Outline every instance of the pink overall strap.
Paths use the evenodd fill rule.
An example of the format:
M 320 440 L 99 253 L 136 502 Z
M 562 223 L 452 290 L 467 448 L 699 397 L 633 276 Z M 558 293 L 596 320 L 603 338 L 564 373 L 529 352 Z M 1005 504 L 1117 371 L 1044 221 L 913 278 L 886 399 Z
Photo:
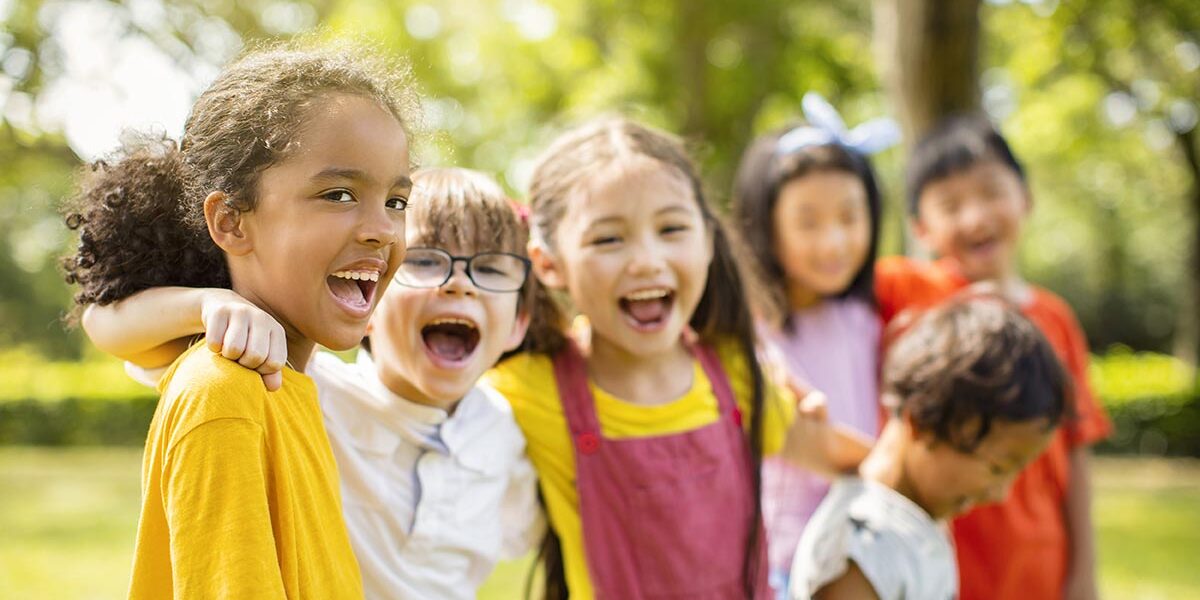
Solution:
M 577 345 L 572 341 L 568 341 L 568 345 L 553 358 L 553 366 L 560 399 L 576 453 L 593 454 L 600 443 L 600 428 L 593 398 L 588 387 L 588 379 L 585 359 Z
M 712 346 L 698 343 L 691 346 L 691 351 L 702 367 L 718 402 L 718 409 L 722 418 L 729 416 L 740 426 L 742 422 L 742 416 L 729 380 L 716 351 Z

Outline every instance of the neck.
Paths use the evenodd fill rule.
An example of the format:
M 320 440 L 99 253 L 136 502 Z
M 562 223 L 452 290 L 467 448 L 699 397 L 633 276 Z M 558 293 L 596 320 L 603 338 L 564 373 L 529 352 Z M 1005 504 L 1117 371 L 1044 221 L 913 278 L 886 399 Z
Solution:
M 798 311 L 810 308 L 820 302 L 821 296 L 814 291 L 806 287 L 795 284 L 788 284 L 787 293 L 788 304 L 791 310 Z
M 593 331 L 591 354 L 587 358 L 588 373 L 599 387 L 623 400 L 636 404 L 651 405 L 665 403 L 683 396 L 691 388 L 694 370 L 693 358 L 681 341 L 666 352 L 651 354 L 635 354 L 607 341 Z
M 284 328 L 288 353 L 287 358 L 287 365 L 297 371 L 303 373 L 315 349 L 316 344 L 298 331 L 294 326 L 279 315 L 249 287 L 240 284 L 234 276 L 232 290 L 268 314 Z
M 914 442 L 910 431 L 901 418 L 892 416 L 885 426 L 872 450 L 860 466 L 859 473 L 862 478 L 878 483 L 894 490 L 918 505 L 923 507 L 909 476 L 904 458 L 909 448 Z
M 443 400 L 435 398 L 425 393 L 418 387 L 406 378 L 399 374 L 384 368 L 377 362 L 375 367 L 377 376 L 384 387 L 394 394 L 412 403 L 439 409 L 446 411 L 448 414 L 452 414 L 461 400 L 461 397 L 450 400 Z
M 288 365 L 293 369 L 302 373 L 306 370 L 307 363 L 311 358 L 316 346 L 314 342 L 293 331 L 290 327 L 285 326 L 287 339 L 288 357 Z

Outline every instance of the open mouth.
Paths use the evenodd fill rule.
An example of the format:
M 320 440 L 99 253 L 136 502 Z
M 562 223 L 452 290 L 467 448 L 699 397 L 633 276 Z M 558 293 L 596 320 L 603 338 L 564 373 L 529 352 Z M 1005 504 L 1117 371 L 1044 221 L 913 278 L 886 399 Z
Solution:
M 441 362 L 459 364 L 467 360 L 476 349 L 480 340 L 480 334 L 476 324 L 466 319 L 458 318 L 438 318 L 425 325 L 422 329 L 421 333 L 424 344 L 429 353 Z
M 670 316 L 674 300 L 674 292 L 664 288 L 642 290 L 622 297 L 619 301 L 620 308 L 632 325 L 637 329 L 643 331 L 654 331 L 664 326 Z
M 327 277 L 327 284 L 333 295 L 342 307 L 355 316 L 364 317 L 369 315 L 378 285 L 379 271 L 338 271 Z

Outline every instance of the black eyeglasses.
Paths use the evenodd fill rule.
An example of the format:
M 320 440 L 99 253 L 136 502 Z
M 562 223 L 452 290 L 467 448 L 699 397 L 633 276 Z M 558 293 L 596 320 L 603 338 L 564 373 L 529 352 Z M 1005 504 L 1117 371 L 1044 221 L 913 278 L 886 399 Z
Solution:
M 454 256 L 439 248 L 409 248 L 402 263 L 395 276 L 395 281 L 402 285 L 417 288 L 437 288 L 448 282 L 452 275 L 455 263 L 463 262 L 469 279 L 479 289 L 496 292 L 515 292 L 520 290 L 527 278 L 531 263 L 527 258 L 510 253 L 498 252 L 479 253 L 472 256 Z

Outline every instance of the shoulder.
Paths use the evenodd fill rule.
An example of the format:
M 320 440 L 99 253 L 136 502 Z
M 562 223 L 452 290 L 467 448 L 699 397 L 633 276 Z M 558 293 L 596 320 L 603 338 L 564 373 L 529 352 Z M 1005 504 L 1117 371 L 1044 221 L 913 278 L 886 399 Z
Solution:
M 904 256 L 886 256 L 878 259 L 875 264 L 875 274 L 877 278 L 882 277 L 889 278 L 900 277 L 920 272 L 924 264 Z
M 162 401 L 173 414 L 172 422 L 179 428 L 188 429 L 208 421 L 229 418 L 244 418 L 263 423 L 268 393 L 260 375 L 210 351 L 203 343 L 199 343 L 180 356 L 163 377 L 161 382 L 163 393 Z
M 304 372 L 312 378 L 322 395 L 332 392 L 345 392 L 351 390 L 360 390 L 366 385 L 365 375 L 357 364 L 347 363 L 337 356 L 329 352 L 323 351 L 316 351 Z
M 902 597 L 905 590 L 918 590 L 929 579 L 953 572 L 953 552 L 942 528 L 909 501 L 890 489 L 856 478 L 845 478 L 836 482 L 814 516 L 802 539 L 799 552 L 806 556 L 803 563 L 798 553 L 797 570 L 805 566 L 825 576 L 816 578 L 809 577 L 813 590 L 824 589 L 827 583 L 837 587 L 854 583 L 840 580 L 853 566 L 879 597 L 890 598 Z
M 530 403 L 557 402 L 557 391 L 552 357 L 544 354 L 525 352 L 511 357 L 497 365 L 486 373 L 481 382 L 508 402 L 513 409 L 518 410 Z
M 1077 318 L 1074 311 L 1066 300 L 1049 290 L 1038 286 L 1031 286 L 1032 296 L 1028 311 L 1041 313 L 1067 326 L 1077 327 Z

